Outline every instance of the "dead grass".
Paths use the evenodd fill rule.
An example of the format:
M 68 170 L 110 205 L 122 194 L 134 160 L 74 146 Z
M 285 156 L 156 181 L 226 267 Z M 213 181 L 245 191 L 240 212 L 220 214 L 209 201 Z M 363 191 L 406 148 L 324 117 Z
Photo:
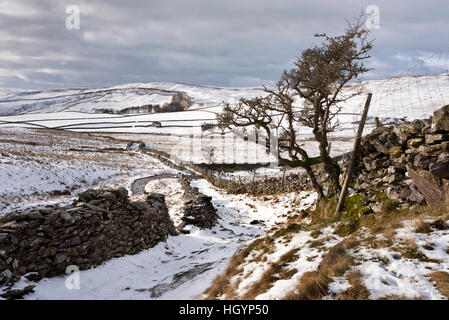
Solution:
M 299 283 L 297 286 L 295 291 L 287 294 L 285 298 L 289 300 L 315 300 L 320 299 L 328 294 L 328 286 L 333 281 L 330 277 L 341 276 L 354 264 L 354 259 L 345 250 L 354 246 L 354 242 L 348 240 L 344 240 L 328 250 L 318 268 L 318 270 L 305 273 L 301 278 Z
M 237 284 L 232 285 L 229 280 L 234 276 L 240 273 L 240 267 L 245 260 L 252 251 L 263 246 L 264 239 L 256 239 L 246 248 L 239 253 L 233 256 L 224 272 L 215 279 L 210 287 L 205 291 L 206 299 L 216 299 L 224 295 L 229 300 L 237 294 L 234 291 L 237 285 Z
M 395 229 L 391 228 L 386 228 L 388 229 L 384 230 L 383 234 L 385 237 L 388 244 L 387 247 L 391 246 L 394 242 L 396 236 L 396 232 Z
M 322 238 L 314 240 L 313 240 L 309 242 L 309 247 L 314 248 L 323 246 L 323 245 L 331 239 L 334 238 L 331 236 L 327 236 Z
M 316 229 L 318 230 L 313 230 L 310 234 L 311 237 L 314 238 L 318 238 L 322 233 L 320 229 Z
M 285 264 L 287 264 L 296 261 L 298 258 L 297 252 L 299 251 L 299 248 L 295 248 L 282 255 L 279 261 L 280 263 Z
M 278 238 L 295 233 L 296 233 L 304 228 L 303 227 L 301 224 L 296 223 L 293 223 L 289 224 L 285 227 L 278 230 L 274 233 L 272 237 L 274 238 Z
M 360 223 L 360 225 L 369 229 L 375 234 L 383 233 L 386 237 L 391 239 L 395 229 L 401 228 L 404 221 L 418 219 L 419 223 L 417 226 L 417 232 L 428 232 L 433 230 L 429 227 L 442 228 L 438 230 L 447 230 L 449 227 L 445 222 L 445 220 L 449 219 L 449 207 L 447 206 L 434 207 L 424 206 L 418 206 L 411 209 L 393 210 L 389 212 L 367 215 Z M 424 219 L 431 219 L 434 218 L 439 218 L 428 226 L 425 225 Z
M 429 277 L 432 282 L 434 282 L 435 286 L 440 293 L 447 298 L 449 298 L 449 273 L 442 271 L 438 271 L 425 275 Z
M 440 218 L 430 223 L 430 226 L 438 230 L 447 230 L 449 229 L 449 225 L 442 219 Z
M 242 269 L 241 267 L 251 253 L 260 251 L 260 253 L 250 260 L 253 261 L 262 261 L 266 260 L 266 255 L 273 251 L 273 238 L 266 237 L 257 239 L 252 242 L 244 249 L 239 253 L 233 256 L 224 272 L 215 279 L 210 287 L 205 291 L 206 299 L 216 299 L 222 296 L 226 297 L 226 299 L 232 299 L 239 298 L 235 290 L 239 284 L 239 280 L 232 284 L 230 282 L 231 278 L 241 273 Z
M 433 208 L 424 206 L 406 210 L 394 210 L 386 213 L 370 214 L 362 217 L 358 223 L 356 230 L 360 230 L 360 227 L 366 227 L 372 236 L 365 236 L 365 232 L 355 233 L 353 237 L 348 237 L 343 241 L 328 250 L 317 270 L 303 274 L 295 290 L 287 294 L 285 299 L 320 299 L 328 294 L 328 287 L 334 276 L 343 276 L 354 263 L 353 257 L 348 254 L 346 250 L 361 245 L 374 248 L 385 247 L 390 247 L 394 250 L 400 252 L 403 258 L 415 259 L 426 262 L 440 262 L 428 258 L 419 248 L 413 238 L 408 239 L 396 245 L 396 229 L 403 228 L 403 221 L 419 219 L 416 224 L 416 232 L 429 233 L 434 229 L 446 231 L 449 227 L 445 221 L 449 218 L 447 207 Z M 306 225 L 295 222 L 288 224 L 273 232 L 271 242 L 280 237 L 288 242 L 289 238 L 301 230 L 310 230 L 313 240 L 309 242 L 309 247 L 321 247 L 326 250 L 323 246 L 329 237 L 319 238 L 322 234 L 322 228 L 336 222 L 334 212 L 334 201 L 327 200 L 320 203 L 318 208 L 312 215 L 312 224 Z M 271 263 L 269 267 L 258 282 L 242 297 L 246 299 L 252 299 L 268 290 L 279 279 L 288 279 L 297 273 L 296 269 L 288 268 L 288 264 L 297 259 L 296 250 L 292 250 L 285 255 L 276 263 Z M 229 278 L 239 272 L 231 271 L 239 266 L 238 258 L 230 265 L 224 275 L 218 278 L 207 292 L 209 298 L 215 298 L 225 294 L 226 298 L 237 297 L 229 287 Z M 341 295 L 341 299 L 350 300 L 369 299 L 369 292 L 363 284 L 362 275 L 355 271 L 348 274 L 348 281 L 352 286 Z M 405 297 L 393 296 L 384 297 L 384 299 L 400 299 Z M 423 220 L 432 218 L 439 218 L 431 223 L 427 223 Z M 377 234 L 381 234 L 385 237 L 377 238 Z
M 414 259 L 425 262 L 431 262 L 440 263 L 440 261 L 432 259 L 429 259 L 425 254 L 420 251 L 418 246 L 413 238 L 408 238 L 403 241 L 398 249 L 401 254 L 403 258 Z
M 422 219 L 418 219 L 418 220 L 415 224 L 415 233 L 419 233 L 428 234 L 432 232 L 430 225 L 421 218 Z
M 281 256 L 278 262 L 274 263 L 270 263 L 267 270 L 263 274 L 260 279 L 256 282 L 250 288 L 241 298 L 245 300 L 254 300 L 257 296 L 266 292 L 270 289 L 277 280 L 284 279 L 290 279 L 293 275 L 297 273 L 297 270 L 288 268 L 289 263 L 296 261 L 298 257 L 297 253 L 300 249 L 293 249 Z
M 350 288 L 341 294 L 340 299 L 343 300 L 365 300 L 369 299 L 370 294 L 366 287 L 363 284 L 363 277 L 360 271 L 356 270 L 348 274 L 347 279 L 351 286 Z
M 268 269 L 264 272 L 260 280 L 256 281 L 254 285 L 243 295 L 242 299 L 245 300 L 252 300 L 259 295 L 269 290 L 278 279 L 274 276 L 277 272 L 276 271 L 278 270 L 279 266 L 275 264 L 270 264 Z

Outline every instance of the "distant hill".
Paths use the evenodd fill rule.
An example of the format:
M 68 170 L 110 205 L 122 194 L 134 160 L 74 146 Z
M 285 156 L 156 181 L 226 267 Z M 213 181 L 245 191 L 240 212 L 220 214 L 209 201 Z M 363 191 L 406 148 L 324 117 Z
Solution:
M 162 83 L 142 83 L 128 84 L 105 88 L 74 89 L 39 91 L 33 90 L 12 92 L 0 91 L 0 116 L 37 113 L 73 112 L 100 113 L 107 111 L 111 113 L 130 113 L 126 111 L 133 108 L 137 111 L 149 106 L 163 106 L 170 103 L 175 96 L 183 93 L 192 99 L 192 109 L 217 105 L 224 100 L 229 101 L 236 101 L 243 97 L 249 98 L 263 94 L 262 88 L 230 88 L 206 86 L 200 86 L 160 82 Z

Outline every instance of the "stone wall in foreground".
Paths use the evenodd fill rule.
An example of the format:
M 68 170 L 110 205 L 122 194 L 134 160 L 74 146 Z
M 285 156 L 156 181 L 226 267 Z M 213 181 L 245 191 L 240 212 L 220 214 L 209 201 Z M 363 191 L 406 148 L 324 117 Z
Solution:
M 433 116 L 428 119 L 411 121 L 392 126 L 378 128 L 362 139 L 358 173 L 354 180 L 354 188 L 376 203 L 376 199 L 382 192 L 389 198 L 400 202 L 401 206 L 411 206 L 427 202 L 431 206 L 434 202 L 428 195 L 429 188 L 433 188 L 438 193 L 439 189 L 443 190 L 444 179 L 449 179 L 449 105 L 434 112 Z M 376 207 L 372 208 L 377 211 Z
M 78 195 L 79 199 L 74 201 L 73 205 L 48 207 L 40 207 L 21 213 L 10 213 L 0 218 L 0 285 L 18 276 L 30 273 L 33 279 L 64 274 L 68 265 L 75 265 L 82 270 L 98 265 L 109 259 L 129 254 L 134 254 L 149 248 L 166 239 L 168 235 L 176 234 L 175 227 L 170 219 L 163 195 L 154 193 L 150 194 L 144 202 L 130 202 L 128 197 L 127 189 L 121 188 L 116 190 L 88 190 Z

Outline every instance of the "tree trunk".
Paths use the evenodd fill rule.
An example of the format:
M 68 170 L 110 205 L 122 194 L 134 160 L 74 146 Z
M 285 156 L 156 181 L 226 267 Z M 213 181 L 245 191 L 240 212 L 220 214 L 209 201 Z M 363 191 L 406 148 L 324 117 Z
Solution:
M 319 144 L 320 158 L 324 165 L 324 169 L 329 176 L 331 181 L 332 189 L 335 195 L 338 195 L 341 189 L 339 181 L 339 177 L 340 171 L 338 165 L 336 165 L 333 159 L 329 155 L 327 137 L 323 134 L 319 132 L 315 132 L 315 137 Z
M 321 186 L 318 182 L 314 173 L 311 167 L 312 166 L 307 165 L 305 168 L 307 174 L 311 181 L 313 187 L 318 194 L 318 201 L 324 196 L 322 187 Z

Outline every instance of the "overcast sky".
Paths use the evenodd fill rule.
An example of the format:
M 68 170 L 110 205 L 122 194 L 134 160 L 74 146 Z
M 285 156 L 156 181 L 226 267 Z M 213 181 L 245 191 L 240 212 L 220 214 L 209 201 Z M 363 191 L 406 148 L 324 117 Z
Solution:
M 436 73 L 448 70 L 449 50 L 449 0 L 410 1 L 402 0 L 389 1 L 321 0 L 304 1 L 274 0 L 141 0 L 83 0 L 0 0 L 0 87 L 34 89 L 70 87 L 100 87 L 132 82 L 166 81 L 226 86 L 250 86 L 270 83 L 279 79 L 281 72 L 290 67 L 301 51 L 315 44 L 314 34 L 324 32 L 334 35 L 341 33 L 345 26 L 345 20 L 356 16 L 369 5 L 376 5 L 380 10 L 380 29 L 372 29 L 372 36 L 375 40 L 370 64 L 375 70 L 364 76 L 366 80 L 411 73 Z M 69 16 L 66 12 L 67 5 L 77 5 L 80 11 L 80 29 L 66 29 L 66 21 Z

